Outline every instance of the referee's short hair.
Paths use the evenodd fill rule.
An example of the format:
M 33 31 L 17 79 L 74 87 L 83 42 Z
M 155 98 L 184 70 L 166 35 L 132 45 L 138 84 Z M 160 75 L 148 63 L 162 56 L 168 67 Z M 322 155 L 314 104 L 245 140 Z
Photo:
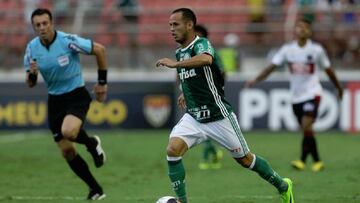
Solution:
M 188 21 L 192 21 L 194 25 L 195 26 L 197 22 L 196 16 L 194 12 L 191 9 L 187 8 L 179 8 L 175 10 L 172 13 L 172 14 L 180 12 L 182 13 L 184 19 Z
M 39 16 L 45 14 L 47 14 L 49 17 L 50 21 L 52 21 L 52 15 L 49 9 L 43 8 L 38 8 L 34 10 L 31 15 L 31 21 L 33 24 L 33 20 L 34 16 Z

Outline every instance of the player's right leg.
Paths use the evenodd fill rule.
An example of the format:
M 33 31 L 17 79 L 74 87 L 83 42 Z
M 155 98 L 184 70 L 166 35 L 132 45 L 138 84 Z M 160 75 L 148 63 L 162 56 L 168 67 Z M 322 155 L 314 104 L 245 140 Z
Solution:
M 62 132 L 65 137 L 70 140 L 85 145 L 92 156 L 96 167 L 101 167 L 104 163 L 106 159 L 105 153 L 101 145 L 101 141 L 98 136 L 94 136 L 90 137 L 82 127 L 86 117 L 87 112 L 88 112 L 91 100 L 89 93 L 86 89 L 82 87 L 83 88 L 78 88 L 71 92 L 69 96 L 67 105 L 66 114 L 62 126 Z
M 199 132 L 198 125 L 199 125 L 197 121 L 193 119 L 190 115 L 186 113 L 178 123 L 172 130 L 167 148 L 168 174 L 174 191 L 178 199 L 182 203 L 187 203 L 187 199 L 185 185 L 185 169 L 182 162 L 182 157 L 188 149 L 195 145 L 200 143 L 207 138 Z
M 306 138 L 304 135 L 302 142 L 301 151 L 301 155 L 300 159 L 295 160 L 291 161 L 291 165 L 294 169 L 299 170 L 304 170 L 306 166 L 305 164 L 306 160 L 307 157 L 310 152 L 309 153 L 309 148 L 307 147 L 307 143 Z M 297 119 L 299 125 L 302 127 L 302 120 L 304 113 L 303 107 L 304 103 L 304 102 L 301 103 L 293 104 L 292 109 L 293 107 L 293 111 Z
M 313 129 L 313 125 L 315 118 L 311 115 L 304 115 L 302 119 L 301 128 L 302 126 L 303 134 L 303 151 L 305 151 L 306 150 L 309 155 L 310 153 L 312 157 L 314 161 L 312 168 L 313 172 L 318 172 L 324 168 L 324 165 L 320 158 L 315 137 L 315 134 Z
M 70 114 L 66 115 L 63 122 L 61 131 L 64 138 L 85 145 L 92 156 L 96 167 L 101 167 L 104 163 L 106 159 L 105 153 L 101 145 L 101 142 L 99 137 L 97 136 L 89 137 L 85 130 L 81 128 L 83 122 L 79 117 L 81 116 L 75 116 L 75 115 L 80 113 L 74 112 L 74 115 Z
M 169 141 L 167 148 L 168 175 L 171 181 L 171 184 L 173 189 L 181 203 L 186 203 L 187 201 L 185 183 L 185 170 L 182 161 L 182 156 L 184 155 L 188 148 L 186 143 L 180 138 L 176 137 L 172 137 Z
M 98 183 L 91 173 L 87 164 L 77 152 L 76 153 L 75 143 L 65 139 L 61 139 L 58 143 L 58 146 L 61 151 L 63 156 L 74 173 L 84 181 L 88 186 L 90 191 L 88 196 L 87 198 L 91 200 L 97 200 L 104 199 L 106 195 L 104 193 L 102 188 Z

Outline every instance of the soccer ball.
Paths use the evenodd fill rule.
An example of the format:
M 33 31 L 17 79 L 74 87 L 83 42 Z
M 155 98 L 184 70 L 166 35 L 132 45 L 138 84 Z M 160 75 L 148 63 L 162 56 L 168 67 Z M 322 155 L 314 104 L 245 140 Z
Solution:
M 169 196 L 165 196 L 160 198 L 155 202 L 158 203 L 177 203 L 177 201 L 175 197 Z

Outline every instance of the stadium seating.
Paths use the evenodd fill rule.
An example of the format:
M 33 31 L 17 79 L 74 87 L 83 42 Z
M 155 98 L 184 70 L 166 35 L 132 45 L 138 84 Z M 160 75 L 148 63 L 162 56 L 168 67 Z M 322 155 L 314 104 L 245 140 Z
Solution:
M 85 12 L 81 31 L 81 35 L 92 38 L 110 48 L 116 49 L 129 46 L 133 41 L 130 39 L 135 39 L 138 44 L 145 47 L 174 47 L 176 44 L 170 34 L 168 23 L 170 13 L 175 9 L 181 7 L 188 7 L 192 9 L 196 12 L 198 19 L 198 23 L 203 24 L 209 29 L 209 37 L 212 43 L 217 47 L 223 46 L 223 40 L 225 35 L 229 33 L 233 33 L 239 36 L 241 45 L 249 47 L 258 43 L 257 39 L 256 32 L 249 24 L 251 20 L 247 0 L 137 0 L 139 7 L 138 23 L 136 26 L 137 34 L 130 30 L 125 25 L 127 22 L 122 16 L 121 10 L 117 7 L 118 0 L 104 0 L 102 1 L 89 1 L 91 5 Z M 24 18 L 26 6 L 26 1 L 18 0 L 0 0 L 0 42 L 2 45 L 2 49 L 1 53 L 6 52 L 11 55 L 4 58 L 11 58 L 14 54 L 18 59 L 22 55 L 26 43 L 33 35 L 32 29 L 28 19 Z M 288 8 L 295 2 L 292 0 L 283 0 L 283 6 L 277 9 L 278 17 L 271 17 L 271 10 L 266 10 L 265 16 L 266 20 L 260 27 L 265 34 L 261 45 L 269 47 L 280 45 L 285 40 L 284 24 L 287 18 Z M 333 19 L 331 26 L 326 27 L 324 24 L 329 18 L 328 11 L 316 11 L 315 14 L 317 21 L 323 23 L 324 30 L 319 29 L 316 33 L 316 37 L 321 36 L 320 41 L 330 41 L 334 36 L 328 30 L 338 26 L 333 26 L 334 22 L 341 25 L 342 28 L 356 35 L 359 31 L 358 30 L 360 15 L 359 9 L 357 9 L 354 15 L 354 22 L 348 24 L 344 22 L 344 15 L 340 12 L 332 12 Z M 59 29 L 67 28 L 63 31 L 71 32 L 80 0 L 70 0 L 72 9 L 65 26 L 56 22 Z M 41 0 L 39 6 L 54 9 L 54 4 L 55 0 Z M 347 21 L 352 20 L 347 17 Z

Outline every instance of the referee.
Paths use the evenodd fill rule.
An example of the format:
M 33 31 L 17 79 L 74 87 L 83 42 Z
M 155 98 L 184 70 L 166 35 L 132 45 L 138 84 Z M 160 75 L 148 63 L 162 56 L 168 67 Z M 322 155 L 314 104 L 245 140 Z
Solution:
M 54 29 L 51 12 L 47 9 L 41 8 L 34 10 L 31 16 L 31 20 L 33 28 L 37 36 L 27 44 L 26 51 L 24 58 L 24 64 L 26 72 L 26 82 L 29 87 L 33 87 L 37 84 L 38 72 L 42 75 L 48 90 L 48 117 L 49 127 L 59 148 L 72 171 L 88 185 L 89 189 L 88 200 L 100 200 L 106 198 L 102 188 L 91 173 L 87 164 L 76 150 L 75 143 L 84 144 L 94 160 L 96 167 L 101 167 L 105 161 L 105 154 L 101 146 L 101 142 L 98 136 L 89 137 L 83 127 L 86 115 L 88 111 L 91 100 L 91 96 L 85 87 L 81 69 L 79 53 L 89 55 L 95 55 L 98 67 L 98 83 L 94 85 L 93 89 L 97 101 L 102 102 L 106 99 L 107 91 L 107 67 L 104 46 L 91 40 L 82 38 L 78 36 L 62 32 Z

